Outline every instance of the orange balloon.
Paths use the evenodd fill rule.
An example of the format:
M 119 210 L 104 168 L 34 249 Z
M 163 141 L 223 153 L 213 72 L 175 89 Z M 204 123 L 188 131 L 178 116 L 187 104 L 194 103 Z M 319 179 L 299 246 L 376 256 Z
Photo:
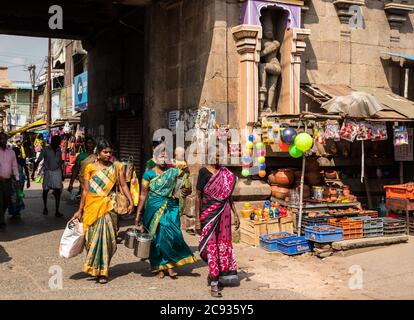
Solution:
M 281 139 L 279 139 L 278 144 L 279 148 L 284 152 L 288 152 L 289 150 L 290 145 L 289 144 L 285 144 Z

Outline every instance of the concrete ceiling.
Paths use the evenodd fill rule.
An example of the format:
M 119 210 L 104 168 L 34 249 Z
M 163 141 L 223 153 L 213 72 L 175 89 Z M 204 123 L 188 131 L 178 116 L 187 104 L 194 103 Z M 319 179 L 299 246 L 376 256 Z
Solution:
M 77 39 L 83 39 L 91 37 L 94 33 L 117 24 L 122 20 L 124 16 L 129 15 L 136 10 L 142 10 L 142 7 L 150 5 L 158 0 L 53 0 L 2 0 L 0 7 L 0 33 L 5 34 L 43 37 Z M 49 7 L 53 5 L 61 5 L 63 12 L 63 30 L 51 30 L 49 27 L 49 20 L 52 14 L 49 14 Z

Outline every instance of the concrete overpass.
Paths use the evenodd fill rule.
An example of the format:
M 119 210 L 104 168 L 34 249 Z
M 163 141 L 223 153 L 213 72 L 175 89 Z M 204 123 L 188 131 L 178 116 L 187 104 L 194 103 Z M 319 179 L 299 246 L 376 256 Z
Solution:
M 126 19 L 129 15 L 134 14 L 139 10 L 143 12 L 142 8 L 156 2 L 162 2 L 167 3 L 172 0 L 119 0 L 117 1 L 111 0 L 9 0 L 2 0 L 0 7 L 0 34 L 43 37 L 75 39 L 87 39 L 103 29 L 112 27 L 123 23 L 123 19 Z M 49 14 L 49 7 L 53 5 L 60 5 L 63 10 L 63 30 L 51 30 L 49 27 L 49 20 L 52 14 Z M 144 23 L 145 18 L 142 14 L 142 20 Z

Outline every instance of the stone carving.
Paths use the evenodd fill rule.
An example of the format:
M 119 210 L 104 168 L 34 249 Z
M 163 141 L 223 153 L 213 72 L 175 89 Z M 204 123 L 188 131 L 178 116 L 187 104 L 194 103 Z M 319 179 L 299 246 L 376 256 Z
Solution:
M 276 111 L 276 97 L 278 80 L 281 73 L 281 66 L 277 57 L 280 47 L 280 43 L 274 38 L 274 27 L 270 11 L 263 14 L 263 22 L 262 26 L 263 28 L 262 49 L 260 55 L 261 61 L 259 65 L 259 79 L 260 83 L 259 94 L 259 99 L 260 111 L 265 111 L 267 112 Z

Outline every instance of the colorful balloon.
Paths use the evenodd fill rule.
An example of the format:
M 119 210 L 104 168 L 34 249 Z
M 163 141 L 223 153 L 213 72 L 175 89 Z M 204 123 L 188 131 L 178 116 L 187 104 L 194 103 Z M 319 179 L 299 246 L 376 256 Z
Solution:
M 297 149 L 295 145 L 293 143 L 289 148 L 289 153 L 291 157 L 295 158 L 299 158 L 303 156 L 303 152 L 301 150 Z
M 260 156 L 265 156 L 265 150 L 262 149 L 257 151 L 259 157 Z
M 246 147 L 249 149 L 253 149 L 254 145 L 253 142 L 249 141 L 246 143 Z
M 249 169 L 250 167 L 250 163 L 244 163 L 243 161 L 242 165 L 243 169 Z
M 246 163 L 250 164 L 252 162 L 252 158 L 250 156 L 246 155 L 245 154 L 242 158 L 242 160 L 245 164 Z
M 250 134 L 248 138 L 248 139 L 250 142 L 254 142 L 254 135 L 252 134 Z
M 301 133 L 297 135 L 294 141 L 294 144 L 297 149 L 303 152 L 306 152 L 311 149 L 313 144 L 313 140 L 311 136 L 309 134 L 305 133 Z
M 290 145 L 288 144 L 286 144 L 280 139 L 279 138 L 278 145 L 281 150 L 281 151 L 286 152 L 290 151 L 289 150 Z
M 264 163 L 258 165 L 259 170 L 265 170 L 266 168 L 266 164 Z
M 250 171 L 247 169 L 243 169 L 242 172 L 242 176 L 245 177 L 249 176 L 250 175 Z
M 266 171 L 264 170 L 260 170 L 259 173 L 259 177 L 264 178 L 266 175 Z
M 265 163 L 265 157 L 263 156 L 259 156 L 258 158 L 258 162 L 261 164 Z
M 284 143 L 289 144 L 293 143 L 297 134 L 296 130 L 292 128 L 289 127 L 289 128 L 284 129 L 281 134 L 281 138 Z
M 259 150 L 264 148 L 264 146 L 263 142 L 258 142 L 256 145 L 256 149 L 258 149 Z

